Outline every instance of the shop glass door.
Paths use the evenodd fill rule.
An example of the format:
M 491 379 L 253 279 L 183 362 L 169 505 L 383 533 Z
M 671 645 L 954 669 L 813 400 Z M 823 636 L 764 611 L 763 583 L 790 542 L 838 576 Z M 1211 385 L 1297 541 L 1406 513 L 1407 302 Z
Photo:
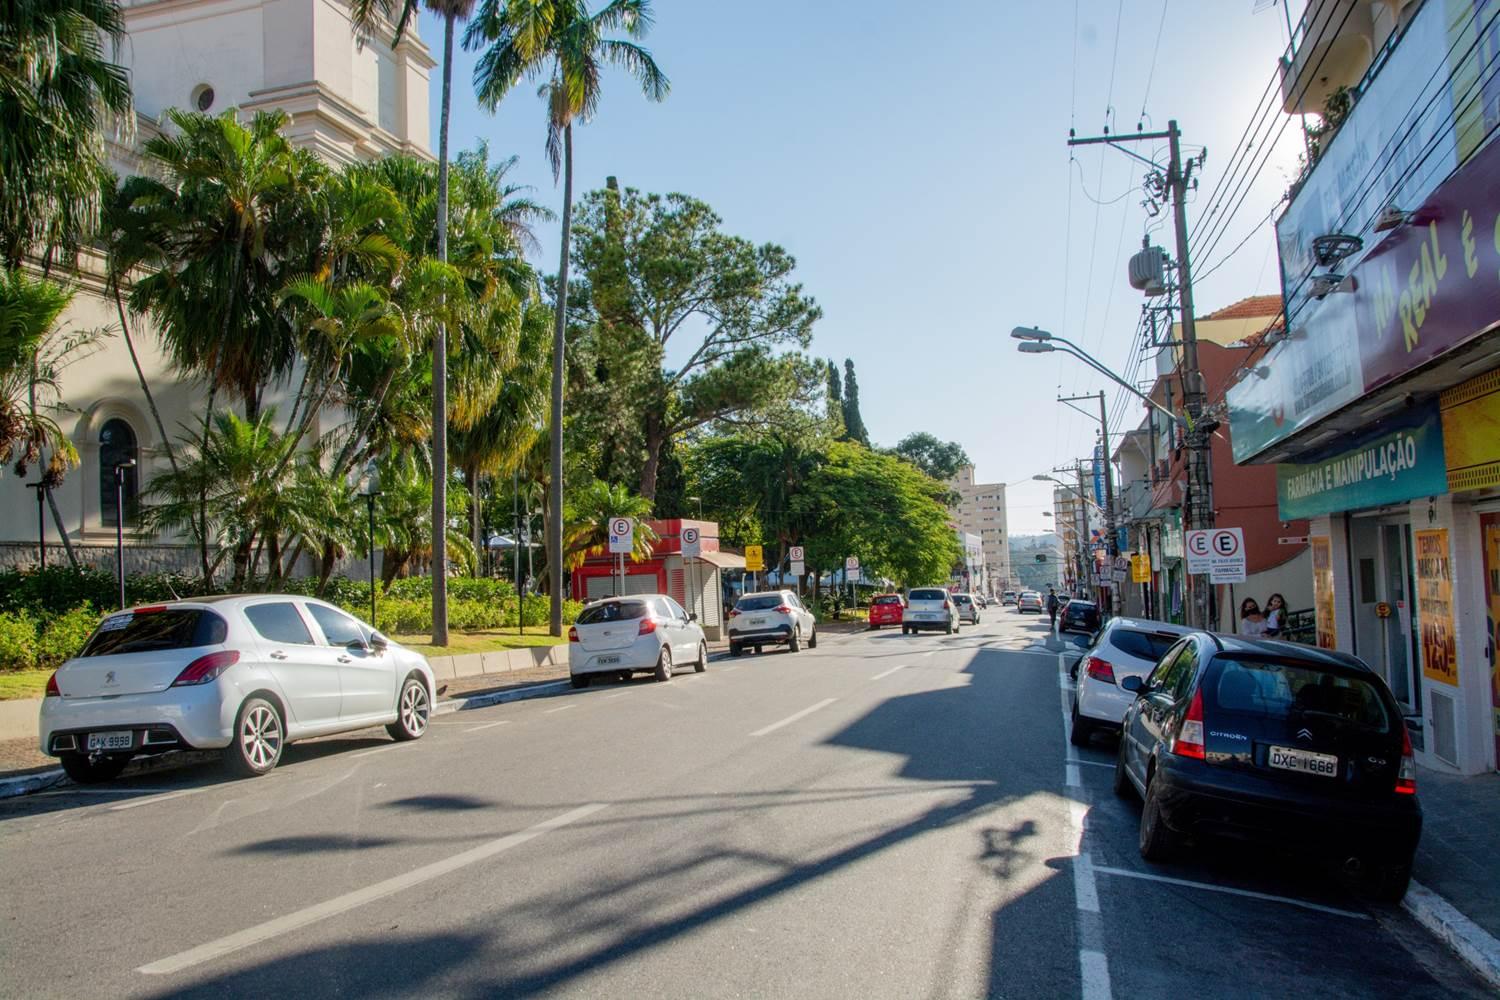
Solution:
M 1407 525 L 1403 523 L 1385 523 L 1380 525 L 1381 561 L 1383 574 L 1381 599 L 1391 606 L 1391 614 L 1382 621 L 1382 668 L 1393 692 L 1406 711 L 1413 714 L 1420 712 L 1420 694 L 1413 682 L 1411 666 L 1412 660 L 1414 619 L 1410 579 L 1410 557 Z
M 1486 655 L 1490 672 L 1494 737 L 1496 745 L 1496 761 L 1500 764 L 1500 512 L 1481 515 L 1480 526 L 1483 545 L 1486 597 Z

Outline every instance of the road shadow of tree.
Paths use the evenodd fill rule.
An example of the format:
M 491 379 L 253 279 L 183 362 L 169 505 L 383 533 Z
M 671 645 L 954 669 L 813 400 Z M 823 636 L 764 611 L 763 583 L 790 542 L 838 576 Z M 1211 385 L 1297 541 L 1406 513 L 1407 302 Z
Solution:
M 682 857 L 649 857 L 619 876 L 600 873 L 567 888 L 503 901 L 483 914 L 490 926 L 481 935 L 437 935 L 413 945 L 410 939 L 335 945 L 325 951 L 260 961 L 242 971 L 198 982 L 161 996 L 320 994 L 332 983 L 331 968 L 348 974 L 326 993 L 365 995 L 529 996 L 547 992 L 624 963 L 774 899 L 780 898 L 931 832 L 965 823 L 1038 793 L 1060 794 L 1059 746 L 1038 746 L 1035 753 L 1017 756 L 1015 733 L 1007 733 L 1004 716 L 1018 705 L 1056 696 L 1053 675 L 1035 669 L 1036 656 L 978 648 L 962 671 L 970 682 L 888 698 L 823 742 L 828 745 L 896 756 L 898 776 L 953 794 L 924 809 L 857 835 L 859 839 L 814 857 L 789 856 L 772 848 L 747 851 L 713 843 L 694 844 Z M 1070 886 L 1049 873 L 1044 881 L 1009 902 L 994 931 L 992 984 L 1012 983 L 1016 970 L 1043 970 L 1050 989 L 1070 993 L 1077 978 Z M 1009 879 L 1027 859 L 1025 844 L 1037 834 L 1039 816 L 1026 816 L 1010 827 L 991 825 L 973 830 L 973 878 Z M 674 915 L 652 918 L 652 913 L 669 913 L 685 898 L 717 883 L 715 868 L 727 858 L 757 876 L 750 884 L 739 884 Z M 778 807 L 778 794 L 727 805 L 720 796 L 700 796 L 678 815 L 715 811 L 729 814 Z M 558 947 L 538 952 L 514 927 L 552 928 Z M 704 995 L 713 994 L 712 970 L 705 970 Z M 578 826 L 603 826 L 612 820 L 602 816 Z M 350 957 L 369 954 L 370 968 Z M 868 790 L 874 794 L 892 794 L 888 787 Z

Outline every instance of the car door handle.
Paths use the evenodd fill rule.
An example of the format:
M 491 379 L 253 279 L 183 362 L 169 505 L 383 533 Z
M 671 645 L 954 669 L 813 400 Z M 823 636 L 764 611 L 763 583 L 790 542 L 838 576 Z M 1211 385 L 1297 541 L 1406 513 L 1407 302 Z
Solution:
M 337 661 L 341 663 L 349 663 L 353 661 L 353 658 L 347 655 L 342 654 L 337 657 Z
M 269 653 L 269 656 L 274 659 L 281 660 L 287 660 L 289 655 L 282 651 L 277 650 Z

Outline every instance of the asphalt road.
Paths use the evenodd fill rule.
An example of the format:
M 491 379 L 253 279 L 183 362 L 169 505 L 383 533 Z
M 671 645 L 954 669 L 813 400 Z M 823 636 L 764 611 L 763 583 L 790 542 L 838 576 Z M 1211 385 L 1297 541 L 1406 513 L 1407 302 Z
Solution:
M 441 717 L 421 742 L 394 745 L 380 731 L 292 747 L 270 777 L 234 783 L 206 764 L 141 776 L 104 789 L 66 790 L 0 802 L 0 990 L 5 997 L 296 996 L 886 997 L 1487 996 L 1480 983 L 1398 909 L 1369 905 L 1322 874 L 1277 856 L 1205 847 L 1170 867 L 1146 865 L 1134 850 L 1139 806 L 1111 796 L 1108 745 L 1073 753 L 1066 742 L 1060 672 L 1079 639 L 1053 640 L 1035 617 L 995 612 L 955 637 L 877 633 L 825 638 L 817 650 L 714 660 L 705 674 L 681 673 L 668 685 L 642 680 Z

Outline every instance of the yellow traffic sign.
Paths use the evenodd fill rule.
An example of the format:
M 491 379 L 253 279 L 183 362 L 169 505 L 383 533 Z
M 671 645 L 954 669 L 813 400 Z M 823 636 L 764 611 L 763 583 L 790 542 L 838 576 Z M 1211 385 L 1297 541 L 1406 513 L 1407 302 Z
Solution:
M 764 570 L 763 554 L 763 547 L 760 545 L 747 545 L 745 548 L 745 555 L 746 569 L 749 571 L 760 571 Z

